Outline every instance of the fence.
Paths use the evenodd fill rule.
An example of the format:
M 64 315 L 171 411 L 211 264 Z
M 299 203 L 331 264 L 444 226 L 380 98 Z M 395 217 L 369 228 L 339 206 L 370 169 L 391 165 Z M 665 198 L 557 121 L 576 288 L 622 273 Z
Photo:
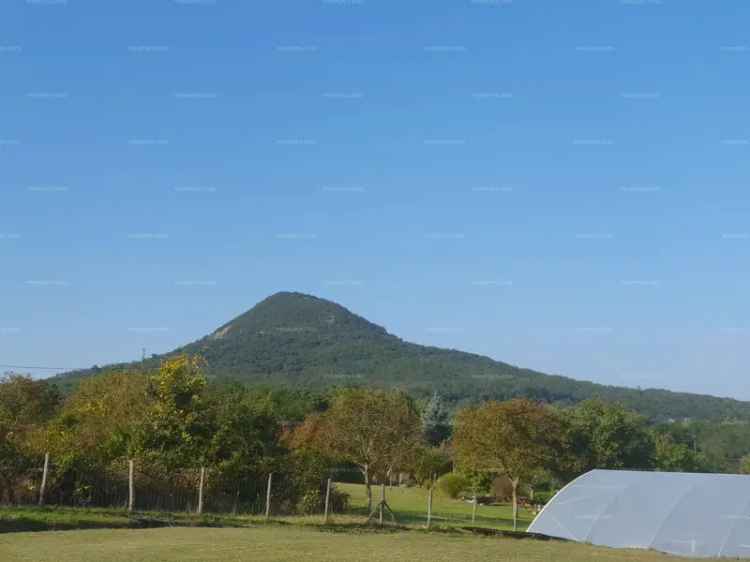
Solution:
M 16 476 L 0 479 L 0 504 L 20 506 L 41 505 L 68 507 L 89 507 L 126 509 L 130 511 L 183 512 L 198 514 L 211 512 L 216 513 L 272 516 L 270 515 L 292 513 L 303 498 L 307 511 L 328 515 L 342 508 L 331 478 L 321 480 L 317 487 L 302 493 L 285 473 L 260 473 L 229 476 L 207 467 L 191 469 L 167 470 L 163 467 L 136 460 L 124 460 L 102 468 L 74 467 L 66 466 L 47 454 L 37 467 L 17 471 Z
M 434 495 L 435 481 L 421 488 L 397 478 L 383 482 L 373 482 L 371 507 L 369 507 L 360 475 L 348 469 L 335 469 L 321 479 L 316 475 L 306 479 L 300 489 L 301 475 L 292 476 L 282 471 L 229 476 L 209 467 L 168 471 L 159 466 L 150 466 L 144 461 L 123 461 L 95 471 L 69 467 L 49 456 L 38 460 L 38 466 L 20 474 L 9 489 L 7 480 L 0 480 L 0 504 L 111 508 L 136 512 L 162 512 L 200 514 L 229 514 L 270 518 L 278 516 L 304 514 L 322 516 L 327 523 L 332 515 L 352 516 L 351 523 L 367 521 L 383 524 L 395 521 L 400 524 L 427 526 L 454 526 L 511 527 L 510 507 L 498 505 L 489 497 L 468 496 L 452 500 L 444 493 Z M 532 510 L 526 509 L 526 517 L 531 516 Z

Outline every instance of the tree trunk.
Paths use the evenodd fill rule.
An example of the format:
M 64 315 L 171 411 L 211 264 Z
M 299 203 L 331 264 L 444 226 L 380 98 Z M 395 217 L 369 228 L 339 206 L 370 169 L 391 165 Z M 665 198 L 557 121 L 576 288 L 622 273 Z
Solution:
M 518 491 L 519 479 L 512 479 L 512 492 L 513 514 L 513 530 L 515 531 L 517 530 L 518 510 Z
M 372 513 L 372 492 L 370 479 L 368 467 L 369 466 L 365 465 L 362 470 L 364 478 L 366 489 L 367 498 L 368 504 L 368 513 Z

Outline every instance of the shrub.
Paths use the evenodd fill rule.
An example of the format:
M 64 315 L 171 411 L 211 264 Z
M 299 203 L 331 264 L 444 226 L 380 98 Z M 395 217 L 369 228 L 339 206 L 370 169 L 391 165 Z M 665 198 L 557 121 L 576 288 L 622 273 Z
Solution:
M 298 512 L 308 515 L 324 513 L 325 491 L 320 489 L 312 489 L 304 493 L 298 504 Z M 332 487 L 330 495 L 330 499 L 329 508 L 331 513 L 340 513 L 346 511 L 349 506 L 349 495 Z
M 534 498 L 533 503 L 537 504 L 541 504 L 543 505 L 549 502 L 553 496 L 557 493 L 557 490 L 552 490 L 548 491 L 538 491 L 534 494 Z
M 470 487 L 470 483 L 466 477 L 460 474 L 450 473 L 439 478 L 437 482 L 438 489 L 447 496 L 453 499 L 457 498 L 466 490 Z

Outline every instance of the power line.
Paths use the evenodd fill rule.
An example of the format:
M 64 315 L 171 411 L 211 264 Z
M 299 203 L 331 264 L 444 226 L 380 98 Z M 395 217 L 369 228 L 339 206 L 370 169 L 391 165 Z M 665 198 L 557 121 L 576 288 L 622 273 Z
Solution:
M 22 369 L 43 370 L 65 370 L 69 371 L 76 370 L 81 370 L 82 368 L 59 367 L 37 366 L 10 365 L 0 364 L 0 368 Z

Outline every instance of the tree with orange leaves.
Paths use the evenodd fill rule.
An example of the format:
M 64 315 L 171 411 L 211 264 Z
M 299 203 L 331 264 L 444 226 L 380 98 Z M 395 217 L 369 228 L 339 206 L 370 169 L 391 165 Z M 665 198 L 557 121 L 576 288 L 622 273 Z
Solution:
M 518 399 L 505 402 L 490 401 L 478 406 L 465 408 L 457 412 L 453 443 L 459 464 L 467 469 L 494 473 L 507 476 L 512 484 L 514 531 L 517 527 L 518 511 L 518 489 L 520 482 L 531 478 L 535 472 L 550 465 L 554 457 L 561 426 L 558 418 L 549 407 L 524 399 Z

